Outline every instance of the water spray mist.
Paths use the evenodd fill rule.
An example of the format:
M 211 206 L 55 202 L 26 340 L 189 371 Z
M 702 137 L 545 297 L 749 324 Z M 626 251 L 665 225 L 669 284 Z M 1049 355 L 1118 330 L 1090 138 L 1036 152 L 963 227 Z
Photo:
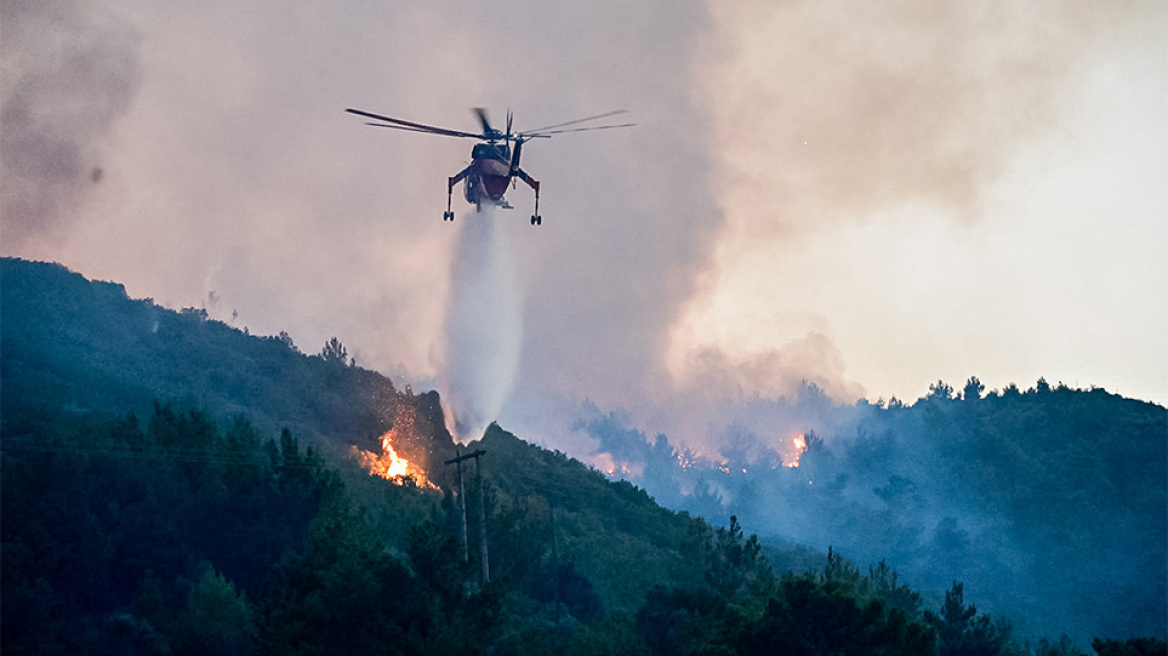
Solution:
M 487 207 L 460 220 L 444 324 L 444 362 L 447 429 L 460 441 L 478 439 L 497 416 L 511 389 L 518 361 L 522 332 L 521 305 L 507 230 L 497 222 L 502 218 L 494 207 Z

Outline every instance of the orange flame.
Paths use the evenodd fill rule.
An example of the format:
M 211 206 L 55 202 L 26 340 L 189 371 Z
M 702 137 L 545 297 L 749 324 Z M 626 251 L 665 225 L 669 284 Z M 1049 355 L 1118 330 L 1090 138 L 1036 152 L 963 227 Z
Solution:
M 401 437 L 412 436 L 414 428 L 414 411 L 408 404 L 400 403 L 395 413 L 394 426 L 380 437 L 381 454 L 379 454 L 352 446 L 352 450 L 362 466 L 372 475 L 379 476 L 400 485 L 405 485 L 408 479 L 418 486 L 436 488 L 427 478 L 425 473 L 422 469 L 398 454 L 394 447 L 394 442 Z
M 800 464 L 799 460 L 801 456 L 807 449 L 807 444 L 805 435 L 799 434 L 792 438 L 792 443 L 795 448 L 795 452 L 793 458 L 786 463 L 786 466 L 790 468 L 797 468 Z
M 410 462 L 398 455 L 392 444 L 395 431 L 391 429 L 380 438 L 382 454 L 376 454 L 369 451 L 359 450 L 358 455 L 362 465 L 372 474 L 391 480 L 409 475 Z

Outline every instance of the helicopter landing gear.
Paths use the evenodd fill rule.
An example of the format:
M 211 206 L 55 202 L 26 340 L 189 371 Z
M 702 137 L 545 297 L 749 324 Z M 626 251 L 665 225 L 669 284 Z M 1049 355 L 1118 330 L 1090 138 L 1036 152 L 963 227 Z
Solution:
M 448 190 L 447 209 L 443 215 L 443 221 L 454 221 L 454 214 L 451 209 L 452 197 L 452 191 L 454 186 L 460 178 L 465 176 L 466 171 L 465 170 L 459 174 L 459 175 L 448 179 Z
M 538 225 L 542 225 L 542 217 L 540 216 L 538 208 L 539 204 L 539 183 L 528 178 L 524 175 L 526 180 L 533 188 L 535 192 L 535 204 L 534 213 L 531 217 L 531 223 L 533 226 Z

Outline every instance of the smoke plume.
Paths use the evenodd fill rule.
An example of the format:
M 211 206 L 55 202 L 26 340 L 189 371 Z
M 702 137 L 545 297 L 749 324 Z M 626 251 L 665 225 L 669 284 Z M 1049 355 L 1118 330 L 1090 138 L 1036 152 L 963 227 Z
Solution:
M 511 389 L 517 366 L 522 333 L 521 305 L 509 240 L 510 236 L 504 221 L 507 217 L 490 205 L 461 219 L 451 270 L 450 289 L 446 307 L 441 371 L 445 382 L 445 396 L 448 428 L 454 436 L 464 440 L 478 439 L 498 414 Z
M 103 180 L 100 141 L 129 106 L 141 83 L 136 57 L 138 37 L 128 25 L 96 3 L 56 0 L 48 2 L 0 2 L 0 22 L 3 26 L 3 37 L 0 41 L 0 68 L 3 72 L 0 114 L 0 211 L 5 253 L 16 253 L 28 240 L 38 237 L 52 239 L 76 211 L 87 189 Z
M 984 372 L 990 386 L 1045 376 L 1081 375 L 1082 343 L 1117 345 L 1108 361 L 1117 380 L 1146 361 L 1163 382 L 1163 346 L 1137 361 L 1118 345 L 1164 342 L 1163 265 L 1163 204 L 1163 148 L 1147 166 L 1132 167 L 1127 141 L 1103 141 L 1104 177 L 1072 177 L 1060 194 L 1026 184 L 1084 158 L 1071 132 L 1163 144 L 1162 121 L 1117 121 L 1113 110 L 1163 112 L 1162 65 L 1140 57 L 1163 48 L 1164 3 L 1051 0 L 950 5 L 904 0 L 857 8 L 845 3 L 673 0 L 566 2 L 533 8 L 514 0 L 483 5 L 447 0 L 410 7 L 353 5 L 340 12 L 305 1 L 138 3 L 115 15 L 98 3 L 0 1 L 3 17 L 3 251 L 61 262 L 93 278 L 123 281 L 130 293 L 173 307 L 199 305 L 212 288 L 222 300 L 213 311 L 256 334 L 287 332 L 309 352 L 336 334 L 365 367 L 394 372 L 420 389 L 438 380 L 467 425 L 498 421 L 524 437 L 588 458 L 597 442 L 571 427 L 583 399 L 608 412 L 626 407 L 637 428 L 715 454 L 735 419 L 726 399 L 798 395 L 805 380 L 836 400 L 922 393 L 928 381 Z M 623 108 L 638 127 L 534 141 L 524 150 L 524 169 L 542 182 L 543 227 L 464 216 L 455 226 L 440 221 L 447 177 L 465 165 L 468 141 L 368 128 L 341 111 L 350 106 L 459 130 L 476 129 L 467 107 L 513 108 L 518 130 Z M 467 310 L 489 287 L 461 251 L 513 236 L 510 315 Z M 1067 89 L 1082 81 L 1083 61 L 1113 90 L 1080 123 L 1066 123 Z M 1071 145 L 1029 161 L 1033 176 L 995 187 L 1029 146 L 1052 137 Z M 1124 202 L 1082 217 L 1078 194 L 1088 189 Z M 508 319 L 526 333 L 491 334 Z M 51 244 L 27 235 L 59 234 Z

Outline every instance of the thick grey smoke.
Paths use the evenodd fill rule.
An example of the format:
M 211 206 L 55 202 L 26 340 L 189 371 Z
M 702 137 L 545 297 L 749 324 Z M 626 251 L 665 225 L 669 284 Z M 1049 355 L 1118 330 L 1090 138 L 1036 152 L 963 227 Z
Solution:
M 520 300 L 510 243 L 510 226 L 503 222 L 503 212 L 492 206 L 486 206 L 482 210 L 462 215 L 455 248 L 444 325 L 444 347 L 441 365 L 448 427 L 453 435 L 462 440 L 478 439 L 498 414 L 512 387 L 516 370 L 523 331 Z
M 0 3 L 0 72 L 0 223 L 5 253 L 19 253 L 21 246 L 34 237 L 53 239 L 71 220 L 88 188 L 101 182 L 104 175 L 101 140 L 127 110 L 141 83 L 137 60 L 138 37 L 122 18 L 97 3 L 63 0 L 32 2 L 5 0 Z
M 727 178 L 730 201 L 767 214 L 767 220 L 756 221 L 751 237 L 814 231 L 825 223 L 859 219 L 913 202 L 935 203 L 967 220 L 982 218 L 986 189 L 1028 143 L 1059 127 L 1069 76 L 1083 55 L 1141 8 L 1138 2 L 1097 3 L 1074 0 L 1042 0 L 1024 5 L 1000 0 L 943 4 L 906 0 L 856 6 L 846 1 L 717 3 L 701 72 L 703 86 L 713 95 L 721 159 L 716 166 Z
M 815 258 L 839 253 L 837 231 L 875 224 L 895 235 L 921 207 L 938 208 L 930 222 L 972 224 L 985 220 L 995 182 L 1024 148 L 1059 130 L 1072 73 L 1085 55 L 1146 7 L 1051 0 L 1021 8 L 1006 1 L 947 6 L 909 0 L 856 9 L 846 2 L 711 2 L 693 41 L 676 53 L 689 62 L 690 101 L 676 104 L 700 139 L 675 122 L 668 134 L 655 131 L 660 122 L 621 139 L 641 152 L 666 153 L 655 168 L 624 173 L 619 157 L 606 162 L 604 171 L 568 172 L 572 188 L 602 195 L 626 183 L 615 172 L 644 183 L 593 206 L 594 213 L 553 229 L 572 238 L 532 248 L 547 255 L 529 286 L 529 330 L 539 338 L 525 343 L 521 380 L 540 381 L 516 393 L 514 427 L 526 428 L 517 415 L 539 403 L 531 392 L 589 399 L 604 408 L 628 407 L 640 427 L 713 454 L 728 420 L 718 406 L 736 395 L 795 396 L 804 382 L 814 383 L 836 401 L 850 402 L 867 393 L 887 395 L 886 389 L 866 389 L 848 374 L 848 353 L 836 340 L 845 332 L 869 351 L 883 351 L 894 368 L 921 356 L 911 330 L 932 320 L 935 305 L 910 318 L 903 343 L 865 328 L 899 312 L 910 289 L 866 290 L 869 272 L 897 265 L 891 253 L 825 272 Z M 918 270 L 910 279 L 932 282 L 953 298 L 984 283 L 942 270 Z M 723 331 L 686 336 L 691 326 L 704 320 Z M 1053 237 L 1032 253 L 1037 260 L 1058 248 Z M 582 438 L 576 433 L 560 438 L 565 445 Z M 605 139 L 588 148 L 605 152 Z M 961 339 L 938 332 L 941 341 Z
M 860 388 L 840 340 L 899 306 L 898 289 L 864 289 L 867 269 L 890 261 L 876 256 L 826 276 L 838 282 L 834 295 L 817 294 L 804 277 L 808 239 L 824 226 L 887 220 L 888 232 L 901 230 L 897 210 L 918 201 L 977 207 L 985 187 L 1028 139 L 1057 130 L 1061 93 L 1069 71 L 1120 15 L 1142 17 L 1153 3 L 1001 2 L 954 6 L 907 0 L 856 9 L 845 3 L 675 0 L 562 2 L 535 7 L 517 0 L 348 5 L 342 10 L 305 1 L 140 3 L 116 15 L 92 4 L 0 2 L 4 12 L 4 252 L 59 261 L 92 277 L 123 281 L 131 293 L 177 308 L 219 298 L 214 311 L 259 335 L 286 331 L 310 353 L 336 334 L 365 367 L 408 372 L 416 388 L 446 375 L 441 358 L 457 247 L 466 227 L 441 222 L 446 178 L 465 165 L 471 142 L 369 128 L 341 111 L 350 106 L 458 129 L 475 129 L 468 107 L 513 108 L 520 130 L 624 107 L 637 128 L 562 136 L 527 144 L 523 167 L 542 183 L 542 227 L 528 227 L 521 193 L 508 235 L 524 327 L 513 391 L 504 401 L 498 420 L 524 437 L 589 457 L 598 444 L 572 428 L 575 411 L 586 398 L 605 410 L 628 407 L 638 428 L 715 454 L 734 420 L 725 399 L 797 395 L 806 380 L 838 400 L 888 392 Z M 732 303 L 787 329 L 789 336 L 750 351 L 732 351 L 734 338 L 677 340 L 706 295 L 729 273 L 747 273 L 757 285 Z M 933 352 L 891 340 L 868 346 L 916 367 L 931 366 Z M 980 328 L 973 320 L 932 331 L 957 344 Z M 827 321 L 820 309 L 828 305 L 865 308 L 855 321 Z M 59 241 L 37 245 L 20 237 L 56 224 Z M 913 280 L 955 282 L 950 271 L 912 271 Z M 969 275 L 960 283 L 978 286 L 985 276 Z M 774 307 L 791 298 L 798 312 Z M 1057 231 L 1037 230 L 1052 244 Z

